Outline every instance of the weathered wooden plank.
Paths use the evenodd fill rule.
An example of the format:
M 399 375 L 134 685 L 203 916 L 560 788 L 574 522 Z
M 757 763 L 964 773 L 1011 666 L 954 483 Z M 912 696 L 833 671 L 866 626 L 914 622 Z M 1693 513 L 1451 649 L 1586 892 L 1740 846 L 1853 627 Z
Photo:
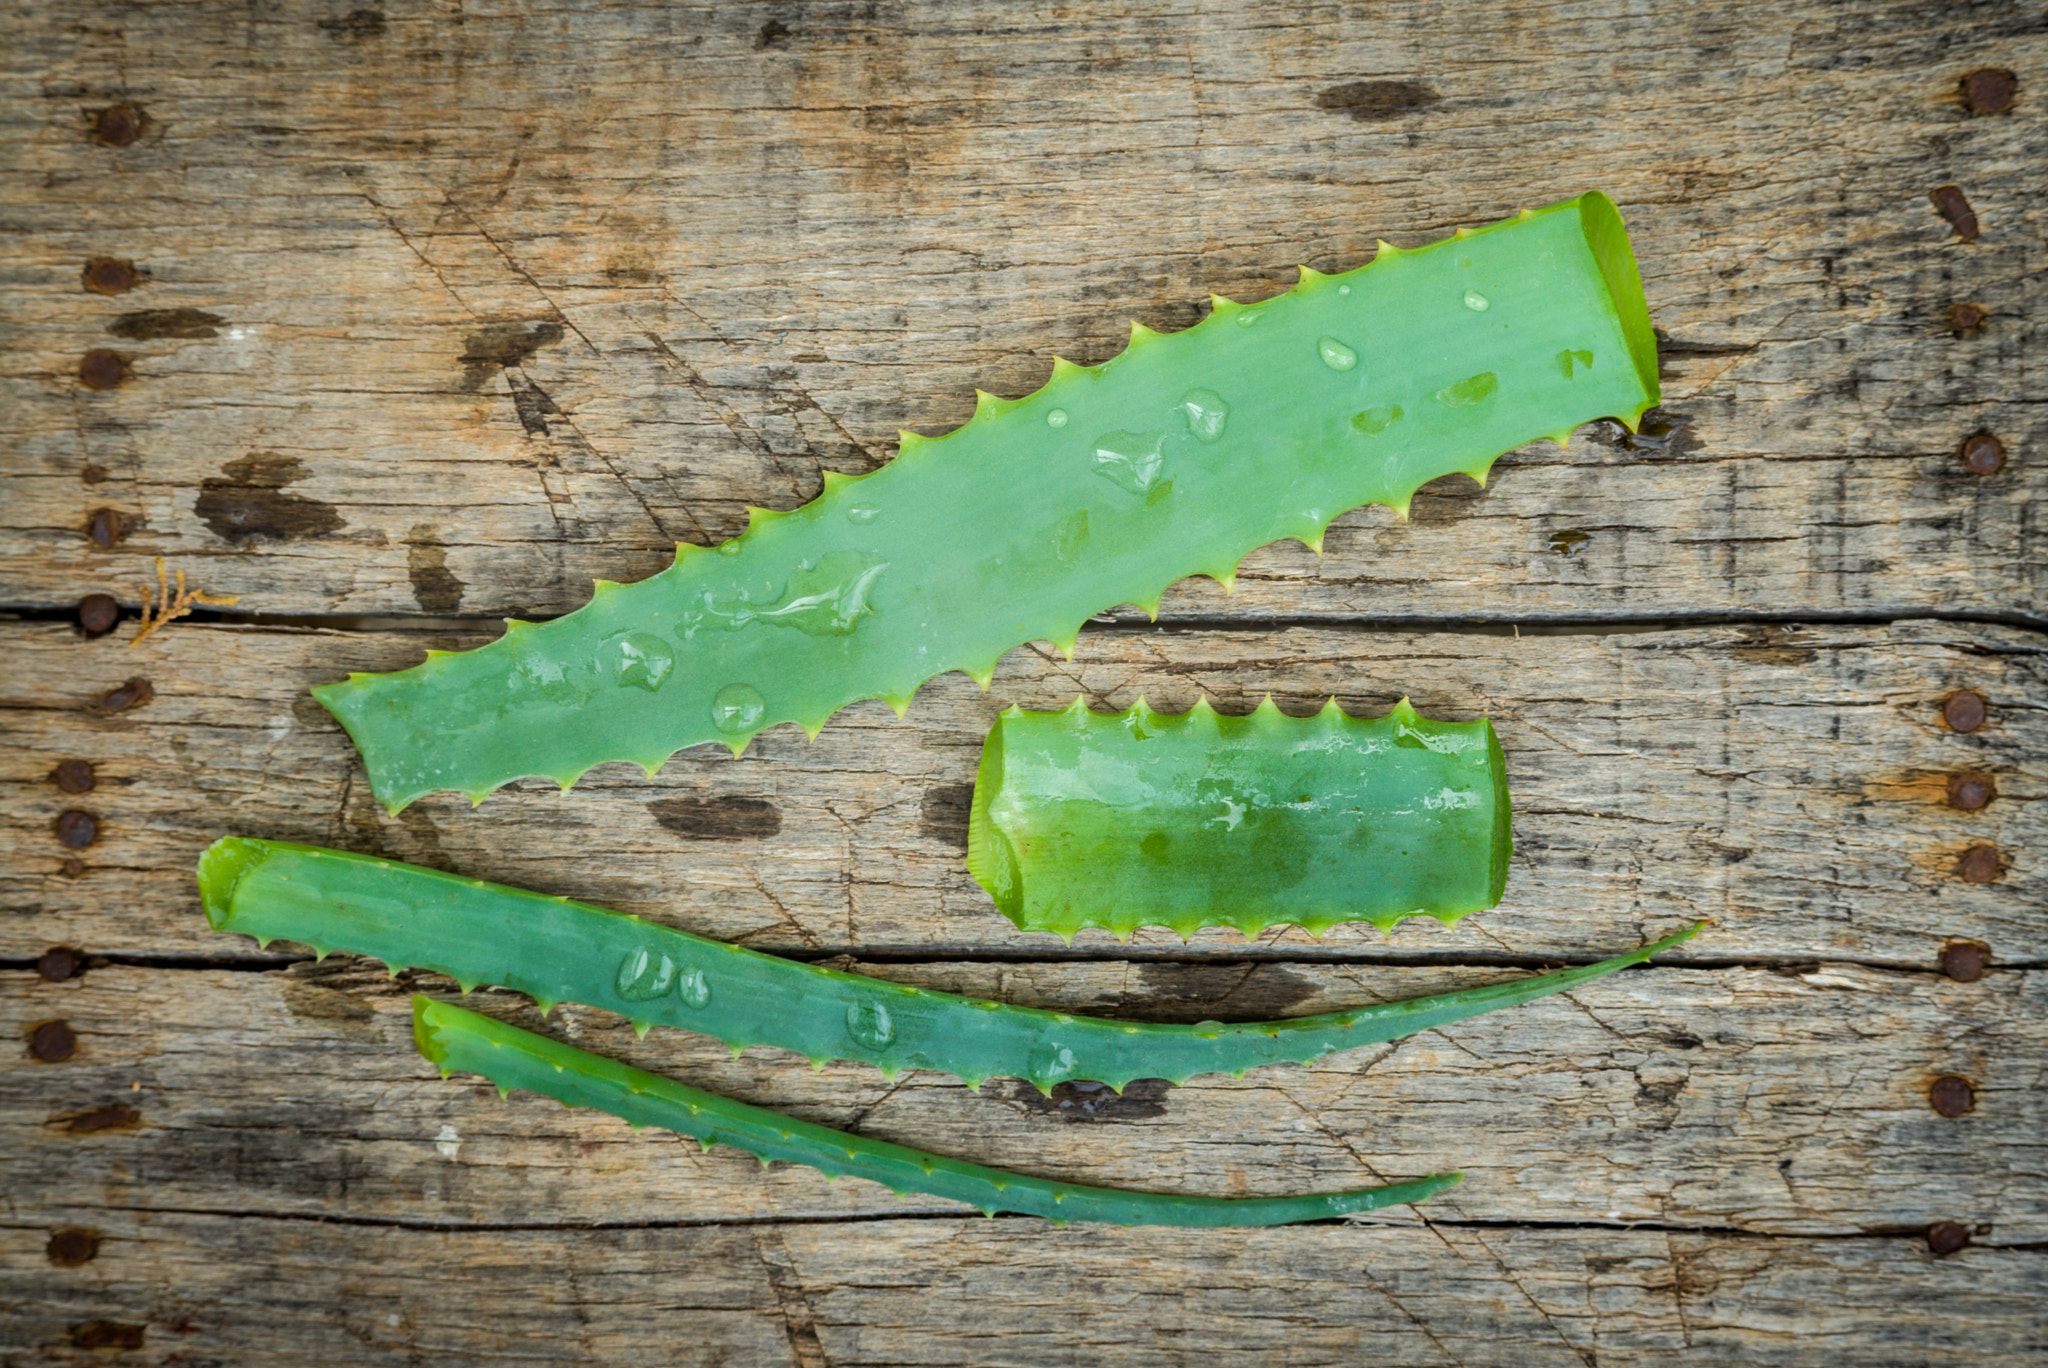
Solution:
M 892 1084 L 864 1065 L 815 1070 L 788 1052 L 757 1047 L 734 1059 L 718 1041 L 664 1029 L 640 1042 L 624 1020 L 592 1009 L 558 1008 L 553 1029 L 587 1048 L 809 1120 L 1003 1167 L 1103 1185 L 1225 1195 L 1333 1190 L 1460 1168 L 1467 1181 L 1419 1210 L 1444 1221 L 1631 1223 L 1812 1235 L 1893 1233 L 1958 1220 L 1991 1244 L 2040 1243 L 2048 1229 L 2048 1195 L 2034 1179 L 2048 1115 L 2038 1084 L 2048 975 L 2003 970 L 1966 985 L 1934 975 L 1824 964 L 1793 973 L 1751 969 L 1637 971 L 1519 1009 L 1300 1067 L 1134 1086 L 1125 1096 L 1063 1084 L 1049 1100 L 1018 1080 L 991 1080 L 972 1093 L 950 1075 L 915 1072 Z M 16 971 L 0 990 L 11 1035 L 60 1017 L 77 1037 L 71 1059 L 43 1064 L 19 1054 L 0 1071 L 0 1164 L 15 1215 L 111 1206 L 457 1224 L 814 1219 L 960 1210 L 955 1204 L 751 1159 L 518 1093 L 507 1102 L 476 1078 L 444 1083 L 411 1047 L 408 985 L 352 961 L 284 973 L 103 968 L 61 987 Z M 1304 1013 L 1499 979 L 1499 970 L 1316 967 L 941 964 L 874 966 L 887 977 L 1051 1007 L 1157 1019 Z M 1973 1109 L 1950 1119 L 1930 1108 L 1931 1081 L 1950 1074 L 1972 1083 Z M 72 1118 L 132 1106 L 137 1128 L 76 1135 Z M 523 998 L 489 993 L 473 1001 L 536 1026 Z
M 1940 1260 L 1909 1239 L 1808 1240 L 1649 1230 L 1497 1230 L 1438 1223 L 1431 1232 L 1367 1225 L 1199 1234 L 1076 1227 L 1056 1231 L 1028 1220 L 895 1220 L 843 1224 L 474 1231 L 91 1211 L 106 1238 L 86 1268 L 53 1268 L 44 1258 L 45 1227 L 0 1226 L 0 1254 L 17 1294 L 0 1314 L 0 1342 L 20 1363 L 79 1362 L 74 1346 L 97 1337 L 223 1365 L 334 1364 L 355 1368 L 454 1360 L 478 1364 L 894 1366 L 1180 1365 L 1193 1359 L 1310 1368 L 1376 1363 L 1531 1368 L 1729 1363 L 1904 1368 L 1950 1359 L 1995 1368 L 2036 1364 L 2048 1338 L 2038 1294 L 2048 1263 L 2042 1252 L 1970 1249 Z
M 1431 717 L 1493 716 L 1508 754 L 1518 848 L 1505 905 L 1451 929 L 1412 919 L 1384 940 L 1367 926 L 1340 928 L 1318 945 L 1296 931 L 1267 935 L 1290 955 L 1524 954 L 1580 957 L 1637 943 L 1644 930 L 1707 916 L 1717 924 L 1685 957 L 1784 956 L 1931 966 L 1950 937 L 1984 940 L 2004 963 L 2048 958 L 2042 903 L 2044 673 L 2039 636 L 2023 631 L 1922 622 L 1875 627 L 1507 637 L 1346 631 L 1089 633 L 1071 665 L 1041 648 L 1011 652 L 987 696 L 956 675 L 927 687 L 901 722 L 879 703 L 847 709 L 812 743 L 791 725 L 763 735 L 738 762 L 717 746 L 680 753 L 651 781 L 633 766 L 603 766 L 568 796 L 541 782 L 501 791 L 476 812 L 454 794 L 421 801 L 392 819 L 370 797 L 347 739 L 303 690 L 351 669 L 389 669 L 456 641 L 424 634 L 286 631 L 179 624 L 135 651 L 45 623 L 6 627 L 5 714 L 15 741 L 0 756 L 10 870 L 0 954 L 30 958 L 52 943 L 121 954 L 246 955 L 254 943 L 212 935 L 198 916 L 190 869 L 205 845 L 223 833 L 297 839 L 392 855 L 666 919 L 697 932 L 783 952 L 1054 953 L 1056 939 L 1016 932 L 963 870 L 964 814 L 984 733 L 1000 706 L 1062 707 L 1082 690 L 1095 706 L 1186 708 L 1205 691 L 1224 710 L 1248 710 L 1266 690 L 1299 713 L 1333 695 L 1351 711 L 1379 713 L 1405 692 Z M 1967 687 L 1989 700 L 1987 724 L 1963 735 L 1942 722 L 1943 700 Z M 109 717 L 94 702 L 132 674 L 153 680 L 154 701 Z M 1949 779 L 1987 775 L 1998 794 L 1979 812 L 1949 805 Z M 1957 878 L 1960 854 L 1980 843 L 1995 849 L 2000 878 L 1982 885 Z M 73 852 L 52 831 L 66 809 L 97 817 L 97 842 Z M 65 758 L 98 765 L 99 787 L 70 796 L 51 780 Z M 1221 929 L 1196 939 L 1221 953 L 1243 940 Z M 1156 927 L 1137 938 L 1149 950 L 1182 944 Z M 1101 953 L 1115 942 L 1092 931 L 1078 943 Z
M 1366 261 L 1376 236 L 1411 244 L 1596 185 L 1630 216 L 1666 352 L 1672 434 L 1643 450 L 1580 439 L 1511 457 L 1489 496 L 1458 479 L 1431 490 L 1406 526 L 1381 509 L 1342 518 L 1320 562 L 1292 542 L 1255 553 L 1233 599 L 1205 581 L 1174 590 L 1168 613 L 1542 616 L 1941 611 L 2042 615 L 2043 416 L 2026 383 L 2042 235 L 2029 206 L 2048 138 L 2040 100 L 1972 118 L 1955 92 L 1973 64 L 2040 69 L 2048 38 L 2022 9 L 1793 4 L 1740 11 L 1666 0 L 1579 10 L 1570 24 L 1512 5 L 1469 27 L 1417 6 L 1359 21 L 1333 10 L 1274 23 L 1231 5 L 1133 7 L 1075 22 L 996 6 L 889 5 L 791 15 L 769 42 L 758 10 L 638 4 L 548 14 L 466 11 L 458 27 L 409 6 L 339 29 L 329 7 L 103 6 L 88 30 L 48 24 L 33 6 L 4 17 L 0 155 L 13 170 L 3 207 L 17 265 L 0 284 L 13 359 L 0 380 L 0 434 L 17 455 L 0 474 L 0 538 L 10 603 L 59 606 L 101 589 L 127 601 L 159 553 L 258 612 L 560 613 L 583 602 L 591 578 L 634 579 L 660 568 L 672 543 L 730 536 L 751 504 L 788 508 L 817 491 L 821 469 L 866 470 L 887 457 L 899 426 L 940 432 L 967 417 L 973 386 L 1014 394 L 1043 382 L 1055 351 L 1092 362 L 1120 349 L 1128 315 L 1165 329 L 1195 322 L 1208 291 L 1255 299 L 1286 285 L 1298 259 L 1329 270 Z M 90 139 L 88 113 L 124 98 L 147 112 L 144 135 L 118 150 Z M 83 262 L 133 258 L 148 278 L 118 298 L 79 290 Z M 1927 198 L 1943 182 L 1964 186 L 1982 233 L 1960 243 Z M 1978 429 L 2000 433 L 2011 455 L 1998 475 L 1970 475 L 1954 453 Z M 75 379 L 89 347 L 126 355 L 132 378 L 102 393 Z M 103 507 L 131 529 L 105 551 L 86 532 Z M 1989 317 L 1959 335 L 1945 311 L 1968 299 Z

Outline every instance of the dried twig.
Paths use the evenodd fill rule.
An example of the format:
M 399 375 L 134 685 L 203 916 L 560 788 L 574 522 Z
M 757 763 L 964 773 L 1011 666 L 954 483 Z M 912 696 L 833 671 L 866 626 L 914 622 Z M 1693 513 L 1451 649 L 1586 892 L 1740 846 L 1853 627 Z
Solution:
M 214 595 L 187 588 L 183 569 L 176 572 L 177 587 L 174 596 L 169 586 L 164 558 L 156 557 L 157 591 L 154 608 L 149 584 L 145 580 L 141 594 L 141 629 L 128 644 L 132 647 L 171 621 L 189 614 L 194 605 L 229 606 L 239 602 L 240 595 Z

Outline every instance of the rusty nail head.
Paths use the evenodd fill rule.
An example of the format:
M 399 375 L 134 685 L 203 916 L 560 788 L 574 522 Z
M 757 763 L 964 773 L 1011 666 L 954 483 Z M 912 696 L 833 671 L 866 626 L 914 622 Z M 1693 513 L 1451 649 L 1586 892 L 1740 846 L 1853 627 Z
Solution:
M 40 977 L 49 982 L 62 982 L 78 977 L 82 967 L 82 957 L 79 951 L 60 946 L 47 949 L 39 959 L 37 966 Z
M 1962 1249 L 1969 1243 L 1969 1230 L 1959 1223 L 1943 1221 L 1929 1225 L 1925 1235 L 1926 1242 L 1931 1252 L 1937 1256 L 1946 1256 Z
M 1937 210 L 1953 227 L 1957 236 L 1964 242 L 1975 241 L 1979 231 L 1978 220 L 1967 198 L 1957 185 L 1943 185 L 1932 191 L 1930 197 Z
M 100 508 L 93 512 L 88 520 L 87 534 L 92 543 L 101 549 L 110 549 L 124 539 L 127 531 L 125 521 L 118 511 L 110 508 Z
M 1959 1076 L 1945 1075 L 1934 1080 L 1929 1090 L 1930 1105 L 1936 1113 L 1946 1118 L 1956 1118 L 1971 1110 L 1974 1104 L 1974 1090 L 1969 1081 Z
M 1943 704 L 1943 718 L 1949 729 L 1959 733 L 1972 733 L 1982 727 L 1987 719 L 1987 704 L 1983 695 L 1973 690 L 1964 689 L 1952 694 Z
M 138 274 L 132 262 L 97 256 L 87 261 L 82 272 L 82 282 L 84 290 L 103 295 L 117 295 L 131 290 L 138 282 Z
M 87 351 L 81 359 L 78 369 L 79 382 L 89 389 L 99 391 L 110 390 L 121 384 L 127 373 L 127 363 L 120 353 L 104 348 L 95 348 Z
M 1989 475 L 1998 472 L 2004 464 L 2006 454 L 2002 442 L 1995 436 L 1989 433 L 1977 433 L 1966 439 L 1959 453 L 1964 464 L 1971 472 L 1980 475 Z
M 1948 312 L 1948 327 L 1953 331 L 1960 333 L 1975 329 L 1983 324 L 1988 316 L 1987 312 L 1981 306 L 1974 303 L 1963 302 L 1950 305 Z
M 1953 775 L 1947 785 L 1948 801 L 1955 808 L 1965 811 L 1977 811 L 1983 809 L 1996 795 L 1995 783 L 1991 777 L 1973 774 Z
M 1958 876 L 1968 882 L 1982 884 L 1997 881 L 2001 871 L 2001 864 L 1997 848 L 1987 844 L 1978 844 L 1970 847 L 1959 856 L 1956 868 Z
M 2003 69 L 1986 67 L 1972 71 L 1961 78 L 1960 87 L 1966 107 L 1973 114 L 1991 114 L 2003 112 L 2011 106 L 2016 89 L 2015 73 Z
M 90 1262 L 97 1256 L 101 1238 L 94 1232 L 78 1228 L 66 1228 L 53 1232 L 47 1246 L 47 1255 L 51 1263 L 64 1267 L 78 1267 Z
M 145 124 L 145 113 L 136 106 L 124 103 L 112 106 L 100 111 L 95 121 L 95 135 L 99 141 L 111 146 L 120 147 L 132 144 L 142 134 Z
M 108 477 L 104 467 L 94 464 L 90 464 L 82 468 L 80 476 L 82 482 L 89 485 L 102 482 Z
M 1941 965 L 1943 973 L 1952 980 L 1964 983 L 1974 982 L 1981 978 L 1986 968 L 1988 949 L 1980 943 L 1967 941 L 1953 941 L 1943 947 Z
M 148 679 L 133 678 L 102 696 L 98 702 L 98 710 L 104 713 L 112 714 L 149 703 L 153 697 L 153 687 Z
M 67 878 L 75 879 L 83 875 L 85 868 L 83 862 L 75 857 L 64 859 L 60 868 L 62 875 Z
M 30 1052 L 35 1059 L 48 1063 L 66 1062 L 75 1054 L 77 1042 L 75 1034 L 65 1021 L 55 1020 L 38 1024 L 31 1033 Z
M 93 593 L 81 599 L 78 606 L 78 615 L 81 628 L 87 633 L 94 636 L 104 635 L 119 623 L 119 605 L 115 599 L 105 593 Z
M 93 843 L 97 835 L 97 822 L 92 814 L 76 809 L 70 809 L 59 814 L 53 825 L 58 840 L 67 848 L 76 850 L 85 848 Z
M 91 791 L 96 785 L 96 771 L 90 762 L 74 758 L 61 761 L 53 770 L 50 777 L 64 793 L 77 794 Z

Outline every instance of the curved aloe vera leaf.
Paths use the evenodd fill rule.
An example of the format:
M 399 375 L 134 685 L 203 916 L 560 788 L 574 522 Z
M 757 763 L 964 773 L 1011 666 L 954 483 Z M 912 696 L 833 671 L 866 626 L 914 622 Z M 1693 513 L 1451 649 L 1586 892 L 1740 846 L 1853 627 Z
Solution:
M 212 846 L 199 863 L 199 884 L 209 921 L 218 930 L 305 942 L 322 954 L 342 950 L 448 974 L 466 990 L 483 983 L 524 992 L 546 1005 L 568 1000 L 617 1012 L 643 1028 L 658 1023 L 712 1036 L 737 1049 L 760 1043 L 796 1051 L 819 1063 L 834 1057 L 869 1063 L 891 1074 L 918 1067 L 952 1073 L 973 1085 L 991 1076 L 1023 1077 L 1044 1090 L 1061 1081 L 1087 1079 L 1121 1088 L 1135 1077 L 1163 1077 L 1178 1083 L 1199 1072 L 1235 1073 L 1269 1063 L 1312 1061 L 1333 1052 L 1386 1041 L 1561 991 L 1643 960 L 1692 936 L 1697 927 L 1604 962 L 1446 994 L 1293 1020 L 1192 1026 L 1119 1022 L 980 1001 L 849 974 L 712 941 L 583 904 L 370 857 L 292 844 L 228 838 Z
M 475 800 L 522 776 L 546 776 L 567 787 L 600 761 L 636 761 L 652 773 L 677 749 L 717 740 L 739 752 L 760 729 L 793 720 L 815 735 L 838 708 L 876 697 L 902 711 L 924 680 L 956 668 L 985 683 L 1006 649 L 1039 638 L 1070 649 L 1089 615 L 1127 601 L 1155 610 L 1166 587 L 1191 574 L 1231 583 L 1240 558 L 1264 543 L 1291 536 L 1317 548 L 1332 517 L 1367 502 L 1404 509 L 1420 484 L 1455 471 L 1483 480 L 1500 452 L 1607 415 L 1632 425 L 1659 398 L 1654 341 L 1634 258 L 1616 208 L 1592 193 L 1412 252 L 1384 246 L 1369 266 L 1335 277 L 1308 271 L 1285 296 L 1247 307 L 1220 299 L 1203 323 L 1168 337 L 1135 325 L 1127 351 L 1093 368 L 1056 361 L 1050 383 L 1022 400 L 980 395 L 973 420 L 940 439 L 903 434 L 899 460 L 858 480 L 827 473 L 821 497 L 789 514 L 752 510 L 748 533 L 712 551 L 682 545 L 671 568 L 629 587 L 600 581 L 590 605 L 545 625 L 512 621 L 502 639 L 466 654 L 434 653 L 419 667 L 315 688 L 363 753 L 374 792 L 393 811 L 434 790 L 461 790 Z
M 1386 930 L 1408 915 L 1433 915 L 1446 924 L 1500 901 L 1512 850 L 1504 757 L 1489 721 L 1450 723 L 1420 718 L 1404 698 L 1382 719 L 1351 718 L 1330 701 L 1315 717 L 1296 719 L 1280 713 L 1269 697 L 1249 716 L 1220 716 L 1202 699 L 1186 714 L 1159 715 L 1143 703 L 1116 714 L 1093 714 L 1081 699 L 1059 712 L 1004 711 L 986 740 L 971 809 L 967 867 L 1018 927 L 1071 937 L 1085 927 L 1105 928 L 1123 939 L 1144 925 L 1165 925 L 1185 937 L 1204 926 L 1233 926 L 1249 937 L 1272 925 L 1295 923 L 1316 934 L 1346 920 L 1366 920 Z
M 1211 1227 L 1273 1225 L 1329 1218 L 1422 1200 L 1462 1180 L 1455 1172 L 1384 1187 L 1289 1197 L 1232 1199 L 1139 1192 L 1065 1183 L 977 1165 L 835 1130 L 714 1095 L 443 1003 L 414 997 L 415 1040 L 421 1053 L 446 1075 L 458 1071 L 482 1074 L 504 1091 L 519 1088 L 620 1117 L 637 1126 L 656 1126 L 698 1139 L 706 1148 L 727 1143 L 767 1161 L 781 1160 L 805 1164 L 833 1178 L 850 1175 L 881 1183 L 900 1195 L 914 1191 L 968 1203 L 991 1215 L 1000 1210 L 1070 1221 Z

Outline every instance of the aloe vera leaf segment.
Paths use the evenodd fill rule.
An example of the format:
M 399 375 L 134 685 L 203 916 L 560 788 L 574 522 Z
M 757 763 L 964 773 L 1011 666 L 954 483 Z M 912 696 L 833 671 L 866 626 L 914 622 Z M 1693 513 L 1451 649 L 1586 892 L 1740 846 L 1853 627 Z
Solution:
M 794 1050 L 819 1064 L 833 1057 L 868 1063 L 892 1075 L 914 1067 L 951 1073 L 973 1084 L 994 1076 L 1023 1077 L 1045 1091 L 1062 1081 L 1095 1080 L 1120 1089 L 1134 1078 L 1184 1079 L 1208 1071 L 1237 1074 L 1266 1064 L 1310 1062 L 1335 1052 L 1386 1041 L 1576 987 L 1673 947 L 1696 933 L 1697 925 L 1610 960 L 1469 989 L 1291 1020 L 1190 1025 L 1122 1022 L 976 1000 L 766 955 L 585 904 L 367 856 L 286 843 L 226 837 L 199 862 L 199 883 L 206 914 L 216 930 L 308 943 L 320 954 L 344 951 L 447 974 L 466 990 L 484 984 L 525 992 L 546 1006 L 567 1000 L 620 1013 L 643 1029 L 655 1023 L 713 1036 L 735 1049 L 761 1044 Z
M 989 1168 L 823 1127 L 719 1096 L 557 1042 L 453 1005 L 414 997 L 415 1040 L 421 1053 L 444 1073 L 480 1073 L 506 1093 L 515 1088 L 543 1094 L 568 1105 L 604 1111 L 637 1126 L 656 1126 L 698 1139 L 708 1151 L 715 1143 L 741 1148 L 763 1160 L 802 1163 L 831 1177 L 854 1176 L 881 1183 L 898 1193 L 919 1192 L 968 1203 L 988 1214 L 1007 1211 L 1067 1221 L 1207 1227 L 1272 1225 L 1326 1219 L 1424 1199 L 1462 1180 L 1461 1173 L 1449 1173 L 1382 1187 L 1287 1197 L 1219 1198 L 1099 1188 Z
M 1203 322 L 1170 336 L 1135 325 L 1126 351 L 1092 368 L 1056 360 L 1047 385 L 1020 400 L 980 394 L 972 421 L 939 439 L 904 433 L 898 459 L 867 477 L 827 476 L 821 497 L 790 513 L 752 510 L 748 532 L 714 549 L 680 546 L 673 566 L 630 587 L 600 581 L 590 604 L 548 624 L 512 622 L 499 641 L 390 674 L 360 674 L 313 690 L 361 750 L 375 795 L 393 811 L 430 792 L 458 789 L 476 801 L 521 776 L 548 776 L 566 788 L 596 763 L 633 760 L 652 772 L 679 748 L 715 741 L 739 751 L 763 728 L 793 720 L 815 735 L 840 707 L 881 698 L 901 712 L 924 680 L 955 669 L 986 684 L 1001 654 L 1038 638 L 1070 650 L 1088 616 L 1126 601 L 1155 610 L 1167 586 L 1192 574 L 1231 584 L 1240 558 L 1266 542 L 1293 537 L 1317 548 L 1331 518 L 1368 502 L 1404 511 L 1419 485 L 1455 471 L 1483 480 L 1501 452 L 1605 416 L 1633 425 L 1658 398 L 1655 345 L 1636 263 L 1616 207 L 1596 191 L 1413 251 L 1383 245 L 1370 265 L 1337 276 L 1308 271 L 1284 296 L 1247 306 L 1219 298 Z

